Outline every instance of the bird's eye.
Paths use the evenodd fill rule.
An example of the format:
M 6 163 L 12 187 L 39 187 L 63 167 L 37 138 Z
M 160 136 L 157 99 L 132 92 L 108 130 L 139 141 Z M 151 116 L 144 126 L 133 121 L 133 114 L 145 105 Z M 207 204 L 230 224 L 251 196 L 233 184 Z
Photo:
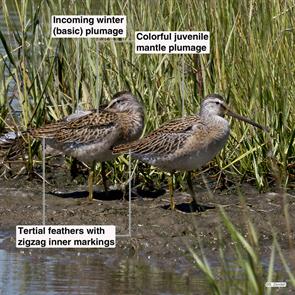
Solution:
M 221 103 L 219 101 L 215 101 L 215 104 L 219 105 Z

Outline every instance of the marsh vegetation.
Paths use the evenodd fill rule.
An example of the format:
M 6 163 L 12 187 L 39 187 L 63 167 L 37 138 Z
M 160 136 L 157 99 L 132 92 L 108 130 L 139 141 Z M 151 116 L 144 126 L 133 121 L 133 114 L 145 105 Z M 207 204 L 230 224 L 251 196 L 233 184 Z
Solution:
M 161 1 L 82 1 L 78 4 L 72 1 L 4 1 L 0 3 L 1 15 L 0 38 L 2 45 L 0 60 L 0 133 L 25 130 L 58 120 L 80 109 L 92 109 L 106 103 L 115 92 L 128 89 L 141 100 L 145 107 L 145 135 L 170 119 L 197 112 L 202 98 L 210 93 L 221 93 L 232 109 L 270 128 L 270 133 L 265 133 L 245 124 L 231 121 L 232 132 L 228 143 L 219 155 L 201 171 L 205 177 L 214 180 L 216 187 L 227 189 L 248 182 L 262 192 L 274 189 L 281 197 L 277 199 L 285 224 L 285 230 L 288 247 L 294 251 L 294 220 L 290 219 L 288 195 L 294 195 L 295 185 L 295 100 L 295 7 L 293 1 L 230 1 L 179 1 L 175 0 Z M 269 230 L 274 239 L 266 270 L 262 267 L 259 258 L 259 238 L 256 234 L 254 222 L 246 219 L 248 236 L 244 238 L 223 211 L 215 215 L 221 214 L 221 222 L 228 230 L 229 240 L 233 242 L 239 268 L 243 270 L 246 283 L 236 292 L 237 285 L 230 283 L 237 280 L 237 276 L 230 272 L 220 243 L 219 252 L 223 262 L 224 276 L 216 277 L 206 261 L 206 253 L 198 254 L 192 250 L 197 266 L 206 274 L 209 284 L 216 294 L 241 294 L 264 294 L 265 277 L 272 279 L 275 273 L 273 264 L 275 252 L 279 255 L 287 275 L 289 285 L 295 287 L 295 279 L 284 258 L 271 226 Z M 50 33 L 51 16 L 67 14 L 127 15 L 128 33 L 126 40 L 70 39 L 52 39 Z M 136 55 L 133 48 L 134 31 L 164 31 L 209 30 L 211 35 L 211 53 L 206 55 Z M 133 161 L 135 179 L 133 184 L 145 187 L 162 187 L 163 172 Z M 109 166 L 108 180 L 114 184 L 126 181 L 128 161 L 122 156 Z M 27 157 L 23 163 L 29 173 L 40 166 L 41 153 L 38 142 L 33 141 L 28 144 Z M 7 164 L 1 172 L 3 177 L 9 177 L 9 173 L 16 174 Z M 186 189 L 182 185 L 184 176 L 177 174 L 178 189 Z M 70 158 L 67 163 L 68 170 L 73 162 Z M 195 180 L 200 178 L 200 172 L 195 172 Z M 269 295 L 273 291 L 266 289 Z

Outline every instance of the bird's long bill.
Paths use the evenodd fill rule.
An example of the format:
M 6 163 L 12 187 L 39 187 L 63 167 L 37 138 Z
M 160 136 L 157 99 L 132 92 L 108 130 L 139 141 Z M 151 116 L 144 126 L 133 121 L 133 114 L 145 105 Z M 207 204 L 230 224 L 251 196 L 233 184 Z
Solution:
M 233 112 L 229 110 L 227 110 L 227 114 L 237 119 L 245 122 L 250 124 L 267 132 L 269 132 L 269 128 L 265 126 L 263 126 L 245 117 Z

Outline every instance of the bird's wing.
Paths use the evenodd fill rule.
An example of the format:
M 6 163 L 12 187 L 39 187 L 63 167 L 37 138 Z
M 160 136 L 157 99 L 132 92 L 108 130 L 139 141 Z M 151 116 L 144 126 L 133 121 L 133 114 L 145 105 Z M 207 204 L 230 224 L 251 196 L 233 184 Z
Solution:
M 189 117 L 181 118 L 173 120 L 163 125 L 145 137 L 132 143 L 127 144 L 118 146 L 113 149 L 114 153 L 122 153 L 127 152 L 131 149 L 132 154 L 139 155 L 142 157 L 151 157 L 164 156 L 173 153 L 178 150 L 182 148 L 189 139 L 194 133 L 199 132 L 196 130 L 204 128 L 198 116 L 189 116 Z
M 93 112 L 89 114 L 77 118 L 70 121 L 61 121 L 51 124 L 49 124 L 43 127 L 31 130 L 30 131 L 33 137 L 42 138 L 49 138 L 54 140 L 60 143 L 67 143 L 74 142 L 78 144 L 83 143 L 87 143 L 96 142 L 107 137 L 111 133 L 117 130 L 118 123 L 117 122 L 118 117 L 115 113 L 104 110 L 99 112 Z

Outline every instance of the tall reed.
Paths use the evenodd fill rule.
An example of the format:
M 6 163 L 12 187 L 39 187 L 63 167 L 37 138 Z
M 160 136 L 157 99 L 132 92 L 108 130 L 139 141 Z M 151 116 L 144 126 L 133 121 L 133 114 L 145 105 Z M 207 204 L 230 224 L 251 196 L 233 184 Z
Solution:
M 8 83 L 13 83 L 20 101 L 22 110 L 18 129 L 24 129 L 39 126 L 47 122 L 59 119 L 79 108 L 88 108 L 95 107 L 109 99 L 118 90 L 129 89 L 140 97 L 145 106 L 146 114 L 146 123 L 145 132 L 149 132 L 167 120 L 182 115 L 181 94 L 185 97 L 184 113 L 190 114 L 197 112 L 202 97 L 211 92 L 222 93 L 234 110 L 272 128 L 269 135 L 238 122 L 232 122 L 232 137 L 222 153 L 211 165 L 220 167 L 228 175 L 253 178 L 261 189 L 273 180 L 270 157 L 275 161 L 282 177 L 282 185 L 287 185 L 294 170 L 295 107 L 293 102 L 295 93 L 294 6 L 292 1 L 202 1 L 183 1 L 171 0 L 163 2 L 157 1 L 83 1 L 79 2 L 67 1 L 7 1 L 3 0 L 1 13 L 3 17 L 0 36 L 6 54 L 0 57 L 0 69 L 3 79 L 0 79 L 1 129 L 10 112 Z M 184 73 L 181 55 L 135 55 L 133 41 L 135 30 L 208 30 L 211 34 L 211 54 L 201 56 L 197 61 L 196 56 L 188 55 L 184 57 Z M 50 21 L 53 14 L 127 14 L 128 36 L 124 43 L 115 40 L 77 39 L 52 39 L 50 35 Z M 182 89 L 182 78 L 184 74 L 185 87 Z M 34 151 L 29 151 L 31 162 Z M 116 163 L 121 166 L 125 162 L 121 160 Z

